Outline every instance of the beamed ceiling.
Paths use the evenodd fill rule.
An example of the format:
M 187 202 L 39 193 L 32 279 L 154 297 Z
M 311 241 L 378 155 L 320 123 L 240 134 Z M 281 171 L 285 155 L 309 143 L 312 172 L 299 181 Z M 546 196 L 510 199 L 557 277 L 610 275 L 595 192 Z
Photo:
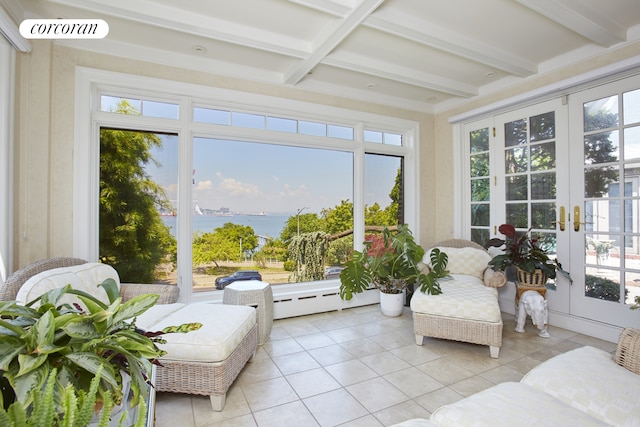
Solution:
M 111 31 L 104 40 L 56 41 L 64 45 L 229 76 L 421 111 L 435 112 L 525 80 L 636 42 L 640 39 L 640 0 L 178 0 L 22 0 L 22 18 L 101 18 L 108 22 Z

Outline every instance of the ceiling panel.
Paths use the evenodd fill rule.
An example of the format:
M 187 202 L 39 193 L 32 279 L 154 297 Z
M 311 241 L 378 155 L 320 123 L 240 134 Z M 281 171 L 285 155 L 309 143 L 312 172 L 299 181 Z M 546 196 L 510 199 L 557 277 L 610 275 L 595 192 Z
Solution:
M 623 46 L 640 43 L 640 8 L 637 0 L 460 0 L 435 1 L 415 0 L 236 0 L 232 1 L 164 0 L 0 0 L 1 6 L 18 13 L 17 20 L 34 17 L 101 18 L 110 23 L 111 31 L 106 39 L 98 41 L 56 41 L 64 45 L 197 70 L 201 70 L 365 101 L 429 112 L 437 111 L 440 106 L 451 106 L 504 87 Z

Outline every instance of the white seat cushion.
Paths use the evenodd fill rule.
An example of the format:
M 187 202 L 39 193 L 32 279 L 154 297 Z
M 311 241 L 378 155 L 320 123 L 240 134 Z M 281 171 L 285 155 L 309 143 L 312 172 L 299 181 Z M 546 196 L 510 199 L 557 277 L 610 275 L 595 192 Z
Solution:
M 498 293 L 496 288 L 486 287 L 481 279 L 474 276 L 452 274 L 450 279 L 439 279 L 442 293 L 438 295 L 428 295 L 422 292 L 416 292 L 411 299 L 411 310 L 415 312 L 446 317 L 495 323 L 501 322 L 501 315 L 497 297 Z
M 187 304 L 175 311 L 167 310 L 169 314 L 154 325 L 150 325 L 150 330 L 158 331 L 168 326 L 177 326 L 184 323 L 199 322 L 204 325 L 198 330 L 187 333 L 178 333 L 162 335 L 168 343 L 157 345 L 168 353 L 162 359 L 177 361 L 202 362 L 222 362 L 229 356 L 247 334 L 256 324 L 256 311 L 254 307 L 246 306 L 200 303 Z
M 455 403 L 441 407 L 432 414 L 430 420 L 441 427 L 458 427 L 462 426 L 473 427 L 503 427 L 575 426 L 586 427 L 608 425 L 588 415 L 539 390 L 520 383 L 510 382 L 505 382 L 479 392 Z
M 63 287 L 70 283 L 74 289 L 86 292 L 96 297 L 106 304 L 109 303 L 108 297 L 105 291 L 100 285 L 105 279 L 110 278 L 114 279 L 119 288 L 120 284 L 119 277 L 115 269 L 107 264 L 99 263 L 85 263 L 85 264 L 48 270 L 35 275 L 30 278 L 22 285 L 17 294 L 16 299 L 19 303 L 25 304 L 51 290 Z M 63 303 L 80 302 L 75 296 L 65 295 L 60 302 Z
M 185 306 L 185 303 L 173 303 L 171 304 L 156 304 L 136 318 L 136 326 L 142 329 L 147 330 L 154 329 L 157 324 L 163 319 Z M 172 326 L 178 326 L 177 324 Z
M 556 398 L 577 409 L 613 426 L 640 426 L 640 405 L 637 400 L 640 393 L 640 375 L 635 374 L 616 364 L 609 353 L 589 346 L 585 346 L 554 357 L 535 367 L 522 379 L 523 383 L 540 390 Z

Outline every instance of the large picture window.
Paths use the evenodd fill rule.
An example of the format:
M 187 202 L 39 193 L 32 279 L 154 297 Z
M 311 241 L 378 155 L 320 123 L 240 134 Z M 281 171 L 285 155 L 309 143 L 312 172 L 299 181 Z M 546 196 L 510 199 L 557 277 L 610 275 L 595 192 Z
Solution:
M 78 224 L 97 236 L 92 244 L 79 244 L 76 253 L 90 259 L 99 259 L 115 266 L 124 282 L 164 282 L 181 286 L 181 297 L 194 293 L 218 292 L 225 287 L 221 279 L 241 270 L 255 270 L 272 285 L 335 280 L 353 248 L 361 249 L 368 227 L 391 226 L 406 222 L 418 236 L 417 214 L 415 122 L 339 109 L 328 113 L 327 108 L 305 103 L 242 96 L 212 89 L 163 83 L 174 94 L 160 93 L 146 86 L 161 87 L 129 76 L 140 83 L 135 88 L 114 86 L 115 79 L 91 84 L 89 76 L 84 88 L 95 100 L 90 120 L 100 147 L 96 158 L 89 162 L 89 175 L 99 176 L 99 195 L 91 196 L 97 205 L 93 214 L 97 224 Z M 91 149 L 84 154 L 91 159 Z

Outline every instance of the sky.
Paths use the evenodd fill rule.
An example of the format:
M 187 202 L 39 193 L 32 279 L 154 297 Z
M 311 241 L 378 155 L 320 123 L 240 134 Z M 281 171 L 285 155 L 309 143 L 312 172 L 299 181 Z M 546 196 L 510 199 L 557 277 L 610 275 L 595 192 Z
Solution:
M 195 138 L 193 152 L 193 200 L 203 209 L 217 210 L 224 206 L 236 213 L 278 212 L 293 213 L 302 208 L 308 213 L 320 213 L 321 209 L 337 206 L 344 200 L 353 201 L 353 154 L 349 152 L 303 148 L 215 139 Z M 383 208 L 391 202 L 388 195 L 393 186 L 399 163 L 397 158 L 385 156 L 368 156 L 366 167 L 366 204 L 372 204 L 377 201 Z M 177 136 L 163 136 L 163 149 L 152 154 L 163 167 L 159 168 L 151 166 L 147 168 L 153 179 L 165 187 L 170 200 L 177 200 Z
M 322 209 L 335 207 L 345 200 L 353 201 L 353 153 L 345 151 L 327 150 L 207 138 L 194 138 L 193 151 L 193 174 L 192 178 L 193 200 L 202 209 L 218 210 L 223 207 L 235 213 L 294 213 L 304 208 L 306 213 L 320 213 Z M 208 123 L 329 137 L 353 141 L 353 128 L 299 120 L 194 107 L 194 121 Z M 384 208 L 391 202 L 388 196 L 394 184 L 400 161 L 397 157 L 368 154 L 365 158 L 365 204 L 370 205 L 377 202 Z M 156 163 L 147 165 L 146 170 L 152 179 L 164 187 L 168 198 L 175 204 L 178 196 L 178 136 L 159 134 L 163 148 L 151 150 Z M 178 119 L 179 113 L 177 104 L 128 99 L 129 104 L 146 116 Z M 365 140 L 401 146 L 400 135 L 365 130 Z M 122 98 L 103 95 L 101 101 L 101 111 L 116 111 Z

